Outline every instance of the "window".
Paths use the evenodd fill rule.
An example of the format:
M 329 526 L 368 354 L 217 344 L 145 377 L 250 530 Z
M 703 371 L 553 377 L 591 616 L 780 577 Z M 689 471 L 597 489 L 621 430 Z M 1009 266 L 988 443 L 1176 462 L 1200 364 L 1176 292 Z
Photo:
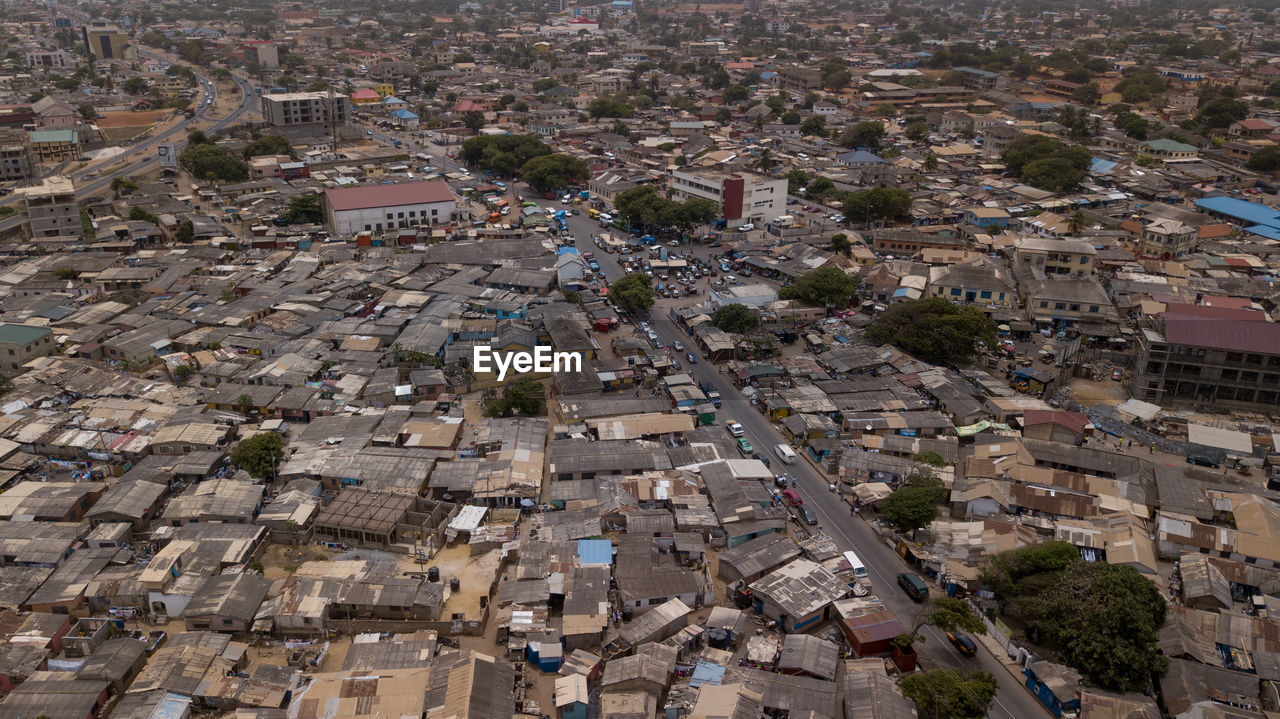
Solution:
M 1040 308 L 1047 308 L 1048 306 L 1048 302 L 1044 300 L 1043 300 L 1039 303 Z
M 1089 312 L 1092 313 L 1096 313 L 1100 310 L 1098 305 L 1091 305 L 1089 308 Z
M 1079 311 L 1080 307 L 1080 305 L 1078 304 L 1074 304 L 1074 303 L 1069 306 L 1070 311 Z
M 387 213 L 386 215 L 386 219 L 389 220 L 393 220 L 394 218 L 393 213 Z
M 403 212 L 399 212 L 398 215 L 398 219 L 404 219 L 405 217 L 405 213 Z
M 988 291 L 981 291 L 979 296 L 983 299 L 992 299 L 992 292 Z
M 1054 308 L 1057 310 L 1064 310 L 1066 306 L 1066 303 L 1060 302 L 1056 302 Z
M 960 296 L 961 292 L 960 288 L 951 288 L 950 293 L 953 296 Z
M 1088 258 L 1089 257 L 1085 256 L 1080 258 L 1080 265 L 1084 265 L 1088 263 Z

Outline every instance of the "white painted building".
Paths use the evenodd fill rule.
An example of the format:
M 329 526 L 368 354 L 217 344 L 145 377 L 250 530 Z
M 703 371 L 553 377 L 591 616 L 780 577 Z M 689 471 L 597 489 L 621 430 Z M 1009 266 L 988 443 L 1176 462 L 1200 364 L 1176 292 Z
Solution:
M 436 181 L 365 186 L 327 190 L 323 196 L 327 224 L 332 232 L 338 235 L 350 235 L 364 231 L 382 231 L 419 225 L 436 225 L 451 221 L 455 206 L 455 198 L 444 181 Z

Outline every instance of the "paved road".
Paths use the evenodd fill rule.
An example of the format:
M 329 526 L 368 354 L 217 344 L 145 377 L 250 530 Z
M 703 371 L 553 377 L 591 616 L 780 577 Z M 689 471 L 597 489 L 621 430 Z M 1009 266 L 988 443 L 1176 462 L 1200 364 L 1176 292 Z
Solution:
M 175 136 L 183 138 L 175 142 L 178 152 L 185 146 L 185 135 L 196 121 L 204 118 L 208 109 L 213 107 L 217 92 L 216 85 L 208 77 L 197 73 L 202 95 L 194 101 L 197 105 L 195 116 L 184 120 L 131 146 L 123 153 L 103 163 L 109 165 L 131 158 L 138 158 L 135 162 L 117 171 L 100 177 L 77 187 L 77 195 L 82 198 L 91 197 L 109 190 L 112 180 L 117 177 L 126 177 L 142 173 L 160 163 L 153 150 L 158 143 L 173 140 Z M 240 90 L 240 103 L 232 112 L 205 130 L 212 133 L 233 123 L 250 110 L 258 99 L 251 84 L 240 76 L 232 75 Z M 0 222 L 0 235 L 26 220 L 20 214 Z M 87 167 L 73 174 L 77 181 L 82 180 L 84 176 L 95 172 L 94 167 Z M 146 51 L 140 51 L 140 55 L 170 63 L 168 58 Z M 0 205 L 20 201 L 17 194 L 0 199 Z M 207 97 L 210 101 L 206 107 L 203 100 Z
M 799 491 L 806 504 L 814 510 L 825 533 L 832 537 L 840 549 L 855 551 L 866 565 L 876 593 L 888 608 L 906 623 L 921 607 L 909 599 L 896 585 L 896 575 L 908 567 L 872 530 L 862 519 L 849 516 L 847 507 L 828 488 L 828 481 L 803 459 L 786 468 L 799 479 Z M 923 631 L 927 641 L 917 648 L 922 666 L 927 669 L 949 668 L 955 670 L 987 669 L 998 680 L 998 694 L 990 716 L 1011 719 L 1029 719 L 1049 716 L 1047 710 L 994 658 L 983 648 L 977 657 L 967 658 L 959 654 L 940 631 L 928 625 Z M 723 405 L 718 414 L 722 424 L 730 418 L 741 423 L 752 446 L 762 454 L 770 454 L 774 446 L 785 441 L 771 422 L 750 405 L 727 378 L 713 365 L 701 360 L 695 365 L 684 365 L 699 383 L 710 382 L 721 393 Z M 668 345 L 677 340 L 688 344 L 688 336 L 661 313 L 655 312 L 650 320 L 656 332 Z M 589 235 L 600 228 L 585 215 L 569 217 L 569 225 L 581 248 L 589 248 Z M 618 254 L 595 253 L 610 284 L 625 275 L 618 264 Z M 783 471 L 776 457 L 772 465 L 776 471 Z

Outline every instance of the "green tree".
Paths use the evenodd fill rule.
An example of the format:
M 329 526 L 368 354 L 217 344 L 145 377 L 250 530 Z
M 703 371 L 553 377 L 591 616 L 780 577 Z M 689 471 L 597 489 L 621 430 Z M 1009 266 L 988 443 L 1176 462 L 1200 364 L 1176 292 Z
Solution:
M 249 143 L 242 151 L 242 156 L 246 159 L 259 156 L 270 155 L 285 155 L 293 157 L 293 148 L 291 144 L 285 137 L 274 134 L 266 134 Z
M 977 308 L 956 306 L 942 297 L 931 297 L 909 302 L 893 304 L 864 331 L 867 339 L 876 344 L 892 344 L 927 362 L 941 364 L 967 360 L 977 354 L 979 341 L 990 347 L 996 346 L 995 324 L 990 317 Z
M 587 113 L 591 118 L 630 118 L 634 116 L 634 107 L 622 100 L 614 97 L 597 97 L 588 102 Z
M 804 120 L 801 124 L 799 130 L 800 134 L 804 136 L 810 136 L 825 137 L 827 133 L 825 121 L 824 117 L 820 115 L 812 115 Z
M 1272 173 L 1280 171 L 1280 146 L 1272 145 L 1263 148 L 1255 152 L 1249 159 L 1246 166 L 1250 171 Z
M 504 176 L 514 176 L 532 158 L 552 153 L 552 149 L 534 134 L 519 135 L 480 136 L 469 138 L 462 143 L 458 153 L 459 159 L 466 164 L 489 170 Z
M 1058 192 L 1073 189 L 1083 180 L 1092 157 L 1088 149 L 1080 146 L 1069 146 L 1058 139 L 1042 135 L 1030 135 L 1018 139 L 1011 143 L 1002 155 L 1002 161 L 1008 170 L 1021 176 L 1026 183 L 1041 189 Z
M 821 201 L 834 194 L 838 194 L 838 190 L 831 179 L 823 176 L 814 176 L 805 189 L 805 197 L 809 199 Z
M 913 204 L 912 197 L 908 191 L 896 188 L 871 188 L 854 192 L 846 196 L 843 205 L 844 214 L 849 221 L 867 223 L 882 220 L 894 220 L 908 217 Z
M 1195 119 L 1199 126 L 1207 130 L 1222 129 L 1229 127 L 1231 123 L 1247 118 L 1249 113 L 1249 102 L 1223 97 L 1218 97 L 1204 104 L 1200 109 Z
M 941 479 L 926 469 L 920 469 L 909 476 L 906 481 L 891 494 L 879 503 L 878 508 L 892 527 L 899 532 L 913 532 L 918 529 L 929 526 L 938 514 L 939 504 L 947 499 L 948 492 Z
M 570 290 L 564 290 L 562 294 L 565 301 L 571 304 L 578 304 L 580 301 L 580 296 L 578 292 Z
M 6 394 L 13 389 L 13 381 L 4 375 L 0 375 L 0 396 Z
M 986 633 L 985 624 L 980 616 L 976 614 L 968 603 L 961 599 L 950 597 L 940 597 L 932 600 L 928 617 L 928 622 L 944 632 L 959 632 L 982 635 Z
M 1077 235 L 1087 226 L 1087 220 L 1082 211 L 1076 209 L 1068 219 L 1068 231 L 1070 234 Z
M 851 148 L 861 148 L 876 150 L 881 147 L 885 136 L 885 128 L 883 123 L 875 121 L 864 121 L 846 127 L 839 137 L 839 144 Z
M 177 227 L 175 233 L 175 241 L 179 243 L 190 243 L 194 241 L 194 226 L 192 220 L 183 220 Z
M 291 224 L 312 224 L 321 223 L 324 218 L 320 195 L 313 193 L 294 195 L 289 200 L 283 216 L 285 220 Z
M 926 173 L 937 172 L 939 165 L 939 159 L 937 155 L 930 150 L 924 154 L 921 168 Z
M 544 389 L 541 383 L 531 378 L 523 378 L 513 383 L 508 383 L 504 388 L 502 396 L 491 402 L 484 410 L 489 417 L 537 416 L 545 412 Z
M 918 142 L 926 140 L 931 132 L 929 126 L 924 120 L 917 120 L 908 124 L 904 131 L 904 135 L 910 140 Z
M 273 475 L 275 468 L 283 457 L 283 443 L 280 434 L 276 432 L 261 432 L 240 442 L 232 452 L 230 458 L 233 464 L 249 473 L 252 477 L 260 479 Z
M 1065 192 L 1073 189 L 1078 186 L 1085 176 L 1085 169 L 1076 166 L 1067 159 L 1059 157 L 1052 157 L 1030 162 L 1023 168 L 1022 175 L 1023 181 L 1036 188 L 1052 192 Z
M 735 84 L 726 87 L 722 93 L 722 98 L 725 103 L 734 104 L 744 101 L 750 97 L 750 91 L 744 86 Z
M 474 110 L 470 110 L 463 113 L 462 121 L 465 127 L 476 133 L 485 126 L 487 122 L 482 111 Z
M 588 168 L 584 161 L 575 157 L 558 153 L 535 157 L 526 162 L 521 169 L 521 178 L 536 191 L 541 192 L 558 189 L 585 182 L 588 178 Z
M 830 249 L 834 253 L 841 254 L 847 257 L 852 257 L 852 252 L 853 244 L 847 235 L 843 233 L 838 233 L 832 236 Z
M 779 121 L 781 124 L 788 125 L 798 125 L 801 121 L 801 116 L 796 110 L 788 110 L 780 116 Z
M 831 265 L 827 265 L 810 271 L 797 278 L 793 284 L 783 286 L 779 292 L 780 299 L 800 299 L 813 304 L 824 306 L 829 314 L 833 308 L 843 308 L 849 306 L 856 297 L 860 286 L 860 281 L 839 268 Z
M 179 156 L 179 164 L 194 176 L 201 179 L 224 182 L 240 182 L 246 180 L 249 174 L 248 165 L 239 157 L 230 153 L 224 149 L 210 144 L 189 145 Z
M 963 674 L 950 669 L 938 669 L 912 673 L 902 678 L 900 683 L 903 695 L 917 705 L 921 719 L 982 719 L 987 716 L 997 690 L 997 681 L 992 674 L 983 669 Z
M 139 77 L 130 77 L 122 83 L 121 87 L 126 93 L 136 95 L 146 93 L 148 88 L 146 81 Z
M 180 383 L 184 383 L 190 379 L 195 374 L 195 370 L 189 365 L 184 364 L 174 367 L 173 374 L 174 378 Z
M 117 177 L 112 179 L 111 186 L 112 192 L 117 196 L 124 194 L 128 194 L 139 189 L 140 185 L 136 182 L 126 177 Z
M 1141 691 L 1167 669 L 1168 662 L 1158 646 L 1158 632 L 1166 616 L 1167 604 L 1158 587 L 1131 566 L 1082 561 L 1076 547 L 1056 540 L 991 556 L 982 574 L 982 584 L 995 591 L 1001 610 L 1025 631 L 1027 640 L 1060 656 L 1063 662 L 1079 670 L 1089 683 L 1114 691 Z
M 744 334 L 756 328 L 759 324 L 759 317 L 756 311 L 741 304 L 732 303 L 718 307 L 713 314 L 711 320 L 711 325 L 732 334 Z
M 610 297 L 625 309 L 634 313 L 640 313 L 646 311 L 654 305 L 654 294 L 650 283 L 651 279 L 647 274 L 633 273 L 614 282 L 610 289 Z
M 63 266 L 54 270 L 53 275 L 59 279 L 68 280 L 73 280 L 79 277 L 80 272 L 73 267 Z
M 241 412 L 247 414 L 253 409 L 254 405 L 252 397 L 246 393 L 237 396 L 233 403 L 234 407 Z
M 92 219 L 87 210 L 82 208 L 79 214 L 82 230 L 82 238 L 86 241 L 93 241 L 96 237 L 96 230 Z

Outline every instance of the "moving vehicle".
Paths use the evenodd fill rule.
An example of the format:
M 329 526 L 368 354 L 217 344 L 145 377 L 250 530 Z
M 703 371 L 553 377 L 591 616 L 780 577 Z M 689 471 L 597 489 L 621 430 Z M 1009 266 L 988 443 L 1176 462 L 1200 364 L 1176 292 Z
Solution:
M 762 462 L 766 467 L 770 467 L 770 460 L 768 456 L 756 452 L 751 455 L 751 459 L 754 459 Z
M 897 575 L 897 583 L 913 601 L 920 603 L 926 600 L 929 596 L 928 587 L 920 577 L 914 573 L 902 573 Z
M 733 437 L 740 438 L 744 436 L 745 432 L 743 426 L 735 421 L 731 420 L 726 423 L 726 428 Z
M 975 642 L 970 638 L 964 635 L 951 632 L 946 632 L 947 640 L 957 649 L 961 655 L 971 657 L 976 655 L 977 651 Z
M 684 345 L 679 341 L 674 341 L 672 347 L 677 351 L 684 351 Z
M 1122 381 L 1123 377 L 1123 370 L 1119 368 L 1114 368 L 1111 377 L 1112 381 Z
M 794 489 L 786 489 L 780 493 L 783 499 L 789 503 L 792 507 L 798 507 L 803 505 L 803 500 Z
M 797 457 L 792 448 L 785 444 L 780 443 L 774 447 L 774 453 L 786 464 L 795 464 Z
M 686 354 L 689 364 L 697 364 L 697 359 L 694 353 L 690 352 Z
M 713 404 L 717 408 L 721 407 L 722 401 L 720 393 L 708 382 L 701 383 L 701 388 L 706 396 Z

